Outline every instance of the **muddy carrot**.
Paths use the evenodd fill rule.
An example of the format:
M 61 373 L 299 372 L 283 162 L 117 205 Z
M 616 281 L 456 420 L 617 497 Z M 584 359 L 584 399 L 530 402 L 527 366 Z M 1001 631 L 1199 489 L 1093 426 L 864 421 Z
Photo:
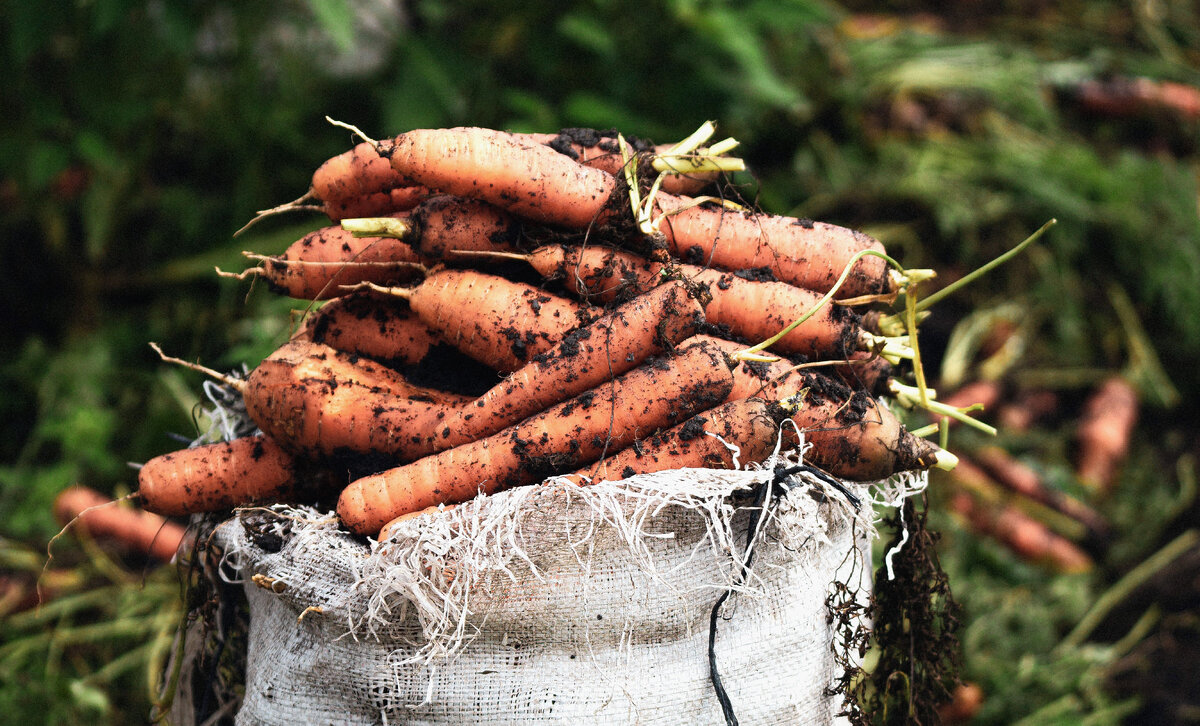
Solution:
M 734 467 L 735 450 L 739 465 L 763 461 L 771 454 L 779 434 L 779 422 L 787 416 L 783 410 L 760 399 L 744 399 L 732 401 L 696 415 L 681 424 L 638 441 L 617 453 L 562 477 L 570 481 L 581 484 L 623 479 L 639 474 L 686 468 L 704 468 L 727 469 Z
M 596 317 L 596 310 L 530 286 L 472 270 L 436 269 L 421 284 L 411 288 L 376 288 L 376 291 L 406 299 L 419 318 L 444 341 L 479 361 L 498 370 L 509 372 L 519 369 L 536 355 L 546 352 L 559 342 L 566 333 Z
M 330 301 L 306 319 L 303 327 L 293 337 L 327 345 L 339 351 L 369 356 L 386 361 L 413 364 L 420 362 L 439 341 L 435 334 L 411 312 L 405 302 L 365 293 L 354 293 Z
M 139 471 L 139 500 L 148 511 L 167 516 L 179 516 L 192 513 L 216 511 L 252 504 L 295 501 L 321 489 L 335 490 L 336 481 L 331 474 L 302 463 L 264 434 L 181 450 L 162 455 L 147 462 Z
M 732 381 L 720 353 L 698 346 L 680 354 L 650 362 L 588 392 L 542 412 L 496 434 L 357 481 L 343 491 L 337 510 L 344 523 L 355 533 L 377 535 L 384 524 L 398 516 L 441 503 L 463 502 L 481 492 L 493 493 L 509 487 L 532 483 L 554 474 L 569 471 L 665 426 L 670 426 L 726 398 Z
M 815 292 L 828 292 L 854 256 L 862 250 L 883 251 L 883 246 L 876 240 L 863 233 L 826 223 L 783 216 L 732 210 L 718 205 L 695 205 L 692 199 L 660 194 L 657 203 L 663 216 L 660 229 L 665 235 L 669 250 L 686 263 L 732 270 L 768 268 L 777 279 Z M 866 256 L 856 262 L 850 275 L 835 297 L 839 299 L 893 292 L 894 285 L 885 261 L 876 256 Z
M 682 283 L 676 282 L 658 288 L 621 306 L 592 323 L 571 332 L 553 349 L 537 357 L 450 418 L 442 429 L 441 437 L 450 446 L 493 434 L 557 403 L 590 390 L 634 368 L 649 356 L 659 354 L 690 335 L 703 318 L 700 307 Z

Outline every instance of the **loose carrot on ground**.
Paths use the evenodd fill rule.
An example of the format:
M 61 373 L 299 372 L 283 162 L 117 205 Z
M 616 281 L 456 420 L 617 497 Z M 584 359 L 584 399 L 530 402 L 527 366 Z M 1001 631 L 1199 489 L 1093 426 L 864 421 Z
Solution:
M 237 274 L 219 273 L 241 279 L 249 275 L 261 276 L 275 292 L 299 299 L 320 300 L 345 295 L 345 286 L 366 282 L 385 283 L 415 279 L 420 273 L 422 260 L 405 241 L 386 237 L 356 238 L 348 231 L 335 226 L 320 229 L 306 235 L 291 245 L 281 256 L 273 257 L 245 253 L 248 257 L 259 261 L 260 265 Z
M 1012 491 L 1050 508 L 1082 524 L 1093 538 L 1102 539 L 1111 534 L 1111 526 L 1096 510 L 1061 491 L 1048 487 L 1039 474 L 1029 466 L 1015 459 L 1000 447 L 988 446 L 974 452 L 975 461 L 999 484 Z
M 595 318 L 598 311 L 530 286 L 472 270 L 436 269 L 429 274 L 421 284 L 411 288 L 373 288 L 380 292 L 405 299 L 421 320 L 443 340 L 475 359 L 499 370 L 508 372 L 517 370 L 533 357 L 549 350 L 569 331 Z
M 807 458 L 814 464 L 839 477 L 860 481 L 880 480 L 898 472 L 940 466 L 952 466 L 955 458 L 928 442 L 912 435 L 887 408 L 863 391 L 852 391 L 837 379 L 812 370 L 795 370 L 766 387 L 760 395 L 765 398 L 779 400 L 795 397 L 796 406 L 790 416 L 805 434 L 805 440 L 812 445 Z
M 1112 488 L 1117 468 L 1127 454 L 1138 415 L 1138 397 L 1136 389 L 1122 377 L 1112 377 L 1105 381 L 1088 400 L 1077 431 L 1079 448 L 1076 472 L 1082 483 L 1103 494 Z
M 605 302 L 641 292 L 676 276 L 703 288 L 709 298 L 703 310 L 709 323 L 726 327 L 731 335 L 756 342 L 769 338 L 817 307 L 822 295 L 787 283 L 775 281 L 768 270 L 745 270 L 735 273 L 692 265 L 655 263 L 632 253 L 605 247 L 551 245 L 541 247 L 526 255 L 511 255 L 525 260 L 544 277 L 563 280 L 568 288 L 584 296 Z M 868 345 L 858 314 L 842 305 L 825 305 L 771 347 L 781 352 L 815 357 L 843 356 Z
M 779 433 L 779 423 L 787 416 L 783 409 L 759 399 L 744 399 L 732 401 L 696 415 L 679 425 L 635 442 L 621 451 L 563 477 L 568 480 L 580 484 L 623 479 L 639 474 L 685 468 L 706 468 L 727 469 L 733 467 L 734 453 L 730 446 L 736 447 L 739 464 L 765 461 L 772 451 Z
M 95 538 L 113 540 L 132 551 L 165 562 L 170 562 L 183 542 L 186 532 L 185 528 L 156 514 L 121 505 L 99 492 L 84 486 L 74 486 L 64 490 L 56 497 L 53 509 L 56 520 L 65 527 L 74 521 L 76 526 Z
M 338 484 L 332 475 L 315 467 L 304 464 L 266 436 L 260 435 L 186 449 L 162 455 L 147 462 L 139 472 L 139 499 L 147 511 L 169 516 L 179 516 L 199 512 L 217 511 L 252 504 L 294 501 L 322 489 L 332 490 Z
M 435 334 L 410 311 L 406 302 L 366 293 L 354 293 L 332 300 L 309 317 L 294 338 L 324 344 L 343 352 L 365 355 L 383 360 L 411 364 L 419 363 L 439 341 Z
M 726 398 L 733 381 L 720 353 L 705 346 L 696 346 L 675 356 L 656 359 L 586 393 L 548 409 L 490 437 L 462 445 L 403 466 L 357 480 L 343 491 L 337 510 L 343 521 L 354 533 L 378 535 L 381 527 L 395 517 L 437 504 L 466 501 L 481 491 L 491 493 L 507 488 L 539 481 L 547 476 L 570 470 L 621 448 L 663 426 L 670 426 L 698 411 L 706 410 Z
M 568 333 L 561 343 L 545 354 L 538 356 L 479 398 L 467 405 L 446 421 L 439 435 L 450 447 L 493 434 L 554 404 L 585 392 L 634 368 L 649 356 L 658 354 L 691 334 L 703 317 L 700 306 L 689 294 L 685 285 L 675 282 L 638 297 L 592 323 Z
M 324 355 L 311 355 L 311 345 L 293 341 L 283 346 L 257 366 L 246 381 L 244 396 L 247 412 L 257 425 L 290 451 L 309 456 L 340 454 L 350 452 L 412 458 L 425 454 L 429 432 L 467 398 L 410 386 L 406 391 L 395 383 L 398 374 L 366 359 L 355 360 L 332 351 Z
M 956 492 L 951 500 L 951 510 L 964 518 L 975 531 L 998 540 L 1023 559 L 1049 566 L 1060 572 L 1069 573 L 1085 572 L 1093 568 L 1092 559 L 1068 540 L 1052 532 L 1044 525 L 1011 506 L 997 508 L 983 506 L 971 495 L 965 492 Z
M 414 130 L 378 143 L 379 155 L 389 159 L 394 169 L 410 181 L 452 194 L 483 200 L 525 217 L 545 223 L 578 229 L 603 221 L 608 215 L 608 208 L 622 201 L 614 193 L 619 187 L 617 179 L 607 172 L 583 165 L 543 145 L 524 143 L 500 132 L 476 128 Z
M 855 254 L 867 249 L 883 252 L 883 246 L 876 240 L 863 233 L 834 225 L 789 217 L 739 211 L 712 204 L 698 205 L 691 199 L 660 194 L 656 201 L 661 214 L 665 214 L 660 229 L 665 234 L 669 250 L 686 263 L 732 270 L 768 268 L 777 279 L 815 292 L 828 292 Z M 839 299 L 894 292 L 894 286 L 886 261 L 874 256 L 866 256 L 856 262 L 850 275 L 835 297 Z

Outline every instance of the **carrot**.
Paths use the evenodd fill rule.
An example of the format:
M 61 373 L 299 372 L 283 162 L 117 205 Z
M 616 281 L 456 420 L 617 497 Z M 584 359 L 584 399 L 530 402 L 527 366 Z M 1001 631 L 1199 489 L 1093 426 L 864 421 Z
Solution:
M 962 386 L 941 399 L 942 403 L 953 408 L 962 409 L 978 408 L 986 412 L 996 405 L 1003 395 L 1003 387 L 996 381 L 976 381 Z M 957 425 L 954 419 L 949 419 L 947 423 L 952 426 Z
M 521 232 L 521 225 L 509 214 L 494 206 L 478 200 L 446 195 L 437 195 L 422 202 L 405 218 L 345 220 L 342 225 L 357 235 L 386 234 L 404 240 L 426 259 L 445 260 L 450 250 L 467 251 L 511 251 Z
M 722 352 L 731 368 L 733 377 L 733 385 L 729 398 L 735 400 L 757 397 L 762 397 L 764 392 L 771 383 L 787 374 L 792 367 L 791 362 L 781 359 L 771 362 L 763 362 L 739 360 L 733 357 L 746 347 L 739 343 L 701 334 L 688 339 L 680 345 L 681 351 L 695 344 L 709 345 Z
M 660 193 L 656 201 L 661 213 L 666 215 L 660 226 L 670 251 L 687 263 L 730 270 L 768 268 L 777 279 L 815 292 L 828 292 L 856 253 L 865 250 L 883 251 L 883 246 L 876 240 L 863 233 L 826 223 L 775 215 L 737 211 L 714 205 L 696 205 L 695 200 Z M 839 299 L 894 292 L 895 287 L 884 259 L 867 255 L 856 262 L 852 272 L 835 297 Z
M 565 128 L 556 135 L 544 134 L 530 135 L 531 138 L 583 164 L 603 170 L 615 176 L 622 173 L 626 162 L 619 147 L 616 130 L 599 131 L 585 128 Z M 717 173 L 706 172 L 665 176 L 662 183 L 663 191 L 674 194 L 693 194 L 702 190 L 717 178 Z M 624 138 L 634 152 L 645 155 L 669 153 L 674 145 L 655 145 L 636 137 L 629 136 Z M 648 177 L 652 172 L 642 172 Z
M 726 398 L 733 382 L 720 354 L 705 346 L 697 346 L 678 355 L 650 362 L 593 390 L 555 406 L 498 433 L 353 482 L 342 493 L 337 510 L 345 525 L 356 533 L 377 535 L 381 527 L 395 517 L 441 503 L 454 503 L 468 500 L 479 492 L 493 493 L 509 487 L 532 483 L 599 458 L 608 450 L 616 451 L 662 426 L 669 426 Z
M 139 498 L 146 510 L 166 516 L 180 516 L 192 513 L 218 511 L 251 504 L 297 500 L 332 484 L 332 476 L 312 467 L 304 465 L 266 435 L 253 436 L 181 450 L 156 457 L 145 464 L 139 472 Z
M 1035 470 L 1014 458 L 1000 447 L 988 446 L 974 452 L 975 461 L 999 484 L 1009 490 L 1056 511 L 1082 524 L 1094 539 L 1103 540 L 1111 533 L 1111 525 L 1095 510 L 1079 500 L 1059 490 L 1050 488 Z
M 650 355 L 660 353 L 694 332 L 697 322 L 703 319 L 699 304 L 690 297 L 685 286 L 677 282 L 640 296 L 589 324 L 567 334 L 561 343 L 545 354 L 537 357 L 447 420 L 439 436 L 450 446 L 493 434 L 554 404 L 587 391 L 634 368 Z
M 334 223 L 347 219 L 390 215 L 411 210 L 427 199 L 438 193 L 418 185 L 408 185 L 340 200 L 326 202 L 319 207 Z
M 525 284 L 471 270 L 458 270 L 441 268 L 431 272 L 422 283 L 412 288 L 374 288 L 378 291 L 406 299 L 420 319 L 443 340 L 473 358 L 501 371 L 516 371 L 533 357 L 549 350 L 569 331 L 592 319 L 595 312 L 585 306 Z
M 952 465 L 955 458 L 926 441 L 912 435 L 889 410 L 864 391 L 852 391 L 838 380 L 812 370 L 795 370 L 765 388 L 760 396 L 771 399 L 792 399 L 796 406 L 790 417 L 804 433 L 806 442 L 812 445 L 807 456 L 810 462 L 837 476 L 850 480 L 869 481 L 882 479 L 902 471 Z
M 891 363 L 881 356 L 870 351 L 852 351 L 846 358 L 844 363 L 834 367 L 834 371 L 839 378 L 854 390 L 861 390 L 875 397 L 886 395 L 888 391 L 888 383 L 892 376 L 893 368 Z
M 982 707 L 985 696 L 981 687 L 974 683 L 960 683 L 953 693 L 950 702 L 943 705 L 938 709 L 938 716 L 943 724 L 949 726 L 968 723 L 972 720 Z
M 732 401 L 694 416 L 683 423 L 639 441 L 615 454 L 562 477 L 577 484 L 624 479 L 639 474 L 685 468 L 733 468 L 734 452 L 728 445 L 736 446 L 740 464 L 764 461 L 773 450 L 779 430 L 779 422 L 786 416 L 780 408 L 759 399 L 744 399 Z
M 405 241 L 386 237 L 356 238 L 348 231 L 333 225 L 309 233 L 293 244 L 280 256 L 270 257 L 244 253 L 249 257 L 260 261 L 260 265 L 238 274 L 219 273 L 243 279 L 250 274 L 262 277 L 273 291 L 298 299 L 315 300 L 327 299 L 345 294 L 344 286 L 365 282 L 385 283 L 411 279 L 418 273 L 421 259 Z
M 434 333 L 412 313 L 405 302 L 364 293 L 355 293 L 332 300 L 306 319 L 304 325 L 293 338 L 324 344 L 343 352 L 370 356 L 381 360 L 412 364 L 419 363 L 439 341 Z
M 313 174 L 310 194 L 326 204 L 367 197 L 371 195 L 412 188 L 370 142 L 363 142 L 348 151 L 326 160 Z M 497 132 L 519 143 L 545 145 L 579 163 L 600 169 L 614 175 L 621 173 L 624 161 L 617 143 L 617 132 L 568 127 L 557 134 L 512 134 Z M 717 177 L 713 172 L 689 175 L 671 175 L 664 179 L 663 190 L 673 193 L 696 193 Z M 635 137 L 626 137 L 627 141 L 635 152 L 666 154 L 673 145 L 654 145 Z
M 757 342 L 771 337 L 795 320 L 804 316 L 818 304 L 822 295 L 774 280 L 768 270 L 746 270 L 734 273 L 685 264 L 668 265 L 651 261 L 634 254 L 610 248 L 550 245 L 521 256 L 544 277 L 564 280 L 567 287 L 580 294 L 606 302 L 648 289 L 665 281 L 669 275 L 677 275 L 703 288 L 708 298 L 703 309 L 708 322 L 728 329 L 730 335 Z M 816 358 L 845 355 L 868 344 L 857 313 L 843 306 L 826 305 L 773 345 L 773 350 Z
M 483 200 L 522 216 L 549 224 L 581 229 L 605 219 L 612 204 L 620 204 L 617 179 L 607 172 L 580 164 L 546 146 L 524 143 L 500 132 L 475 127 L 410 131 L 377 144 L 378 153 L 391 161 L 393 168 L 409 181 L 449 193 Z
M 312 176 L 311 193 L 325 202 L 341 201 L 405 186 L 403 178 L 396 174 L 388 160 L 380 157 L 374 145 L 363 141 L 348 151 L 333 157 L 321 164 Z
M 1069 541 L 1051 531 L 1044 525 L 1011 506 L 994 507 L 981 505 L 973 496 L 965 492 L 956 492 L 951 500 L 951 509 L 966 521 L 972 529 L 980 534 L 997 540 L 1023 559 L 1048 566 L 1062 573 L 1077 573 L 1089 571 L 1094 567 L 1090 557 Z
M 245 383 L 244 398 L 249 416 L 262 430 L 292 452 L 309 456 L 340 454 L 350 452 L 408 457 L 421 456 L 429 431 L 467 398 L 408 385 L 397 373 L 366 359 L 357 359 L 320 346 L 292 340 L 256 366 Z
M 1128 452 L 1134 427 L 1138 416 L 1138 397 L 1136 389 L 1122 377 L 1114 376 L 1103 382 L 1088 400 L 1076 434 L 1079 447 L 1076 472 L 1081 482 L 1100 493 L 1109 492 L 1114 482 L 1117 468 Z
M 94 538 L 114 540 L 132 551 L 165 562 L 171 562 L 187 534 L 185 528 L 156 514 L 116 504 L 111 498 L 85 486 L 73 486 L 64 490 L 56 497 L 53 508 L 55 517 L 64 527 L 77 520 L 78 526 Z
M 997 415 L 1000 427 L 1006 430 L 1014 432 L 1027 432 L 1036 423 L 1046 418 L 1056 411 L 1059 407 L 1058 395 L 1054 391 L 1043 389 L 1024 391 L 1013 400 L 1005 403 L 999 410 Z

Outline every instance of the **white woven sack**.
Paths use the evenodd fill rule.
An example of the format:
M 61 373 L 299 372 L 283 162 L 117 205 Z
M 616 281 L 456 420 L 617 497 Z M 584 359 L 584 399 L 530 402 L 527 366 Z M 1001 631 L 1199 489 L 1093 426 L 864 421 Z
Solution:
M 804 473 L 771 485 L 772 471 L 679 470 L 583 487 L 559 481 L 515 489 L 406 522 L 388 542 L 366 544 L 341 532 L 332 514 L 278 507 L 232 520 L 216 530 L 226 576 L 244 581 L 252 617 L 245 694 L 237 719 L 239 724 L 468 724 L 473 723 L 724 724 L 709 668 L 710 614 L 721 595 L 732 588 L 716 625 L 715 662 L 735 713 L 742 724 L 833 724 L 841 701 L 826 692 L 837 676 L 825 603 L 832 582 L 841 581 L 865 601 L 869 591 L 870 504 L 855 508 L 845 494 Z M 751 569 L 741 567 L 753 503 L 748 495 L 766 483 L 774 489 L 756 535 Z

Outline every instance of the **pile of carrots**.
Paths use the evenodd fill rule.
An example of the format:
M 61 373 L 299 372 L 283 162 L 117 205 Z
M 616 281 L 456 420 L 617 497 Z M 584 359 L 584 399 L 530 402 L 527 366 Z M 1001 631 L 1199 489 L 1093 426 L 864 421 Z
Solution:
M 751 210 L 716 197 L 722 173 L 739 167 L 730 140 L 706 145 L 711 128 L 673 146 L 656 146 L 613 133 L 570 128 L 556 135 L 524 135 L 477 128 L 415 130 L 379 142 L 369 140 L 319 166 L 306 197 L 280 209 L 318 208 L 338 223 L 304 236 L 280 256 L 249 255 L 256 264 L 237 276 L 260 278 L 274 291 L 300 300 L 323 301 L 286 342 L 243 379 L 229 378 L 261 434 L 167 453 L 140 469 L 138 499 L 151 512 L 171 516 L 263 503 L 337 501 L 337 514 L 351 532 L 377 537 L 390 521 L 560 475 L 582 484 L 683 467 L 731 467 L 768 458 L 782 432 L 785 447 L 804 435 L 808 463 L 844 479 L 872 481 L 901 471 L 953 465 L 953 456 L 907 431 L 881 399 L 900 374 L 893 366 L 911 356 L 915 335 L 883 335 L 877 309 L 910 284 L 875 239 L 847 228 Z

